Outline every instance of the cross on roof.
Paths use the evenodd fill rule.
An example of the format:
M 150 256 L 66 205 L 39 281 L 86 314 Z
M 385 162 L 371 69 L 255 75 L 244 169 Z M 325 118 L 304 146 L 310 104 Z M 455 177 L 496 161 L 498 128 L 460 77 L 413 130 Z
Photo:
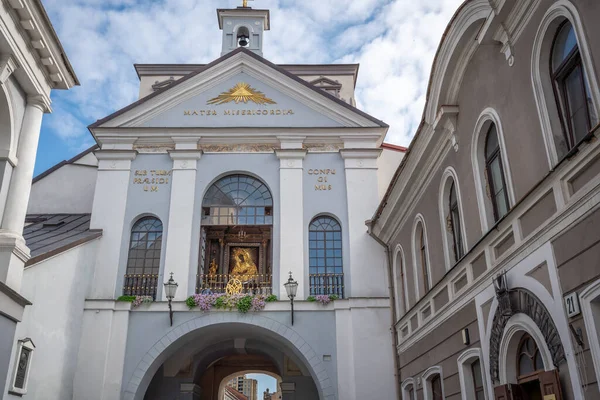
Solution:
M 243 4 L 242 7 L 247 8 L 248 8 L 248 1 L 255 1 L 253 0 L 243 0 Z

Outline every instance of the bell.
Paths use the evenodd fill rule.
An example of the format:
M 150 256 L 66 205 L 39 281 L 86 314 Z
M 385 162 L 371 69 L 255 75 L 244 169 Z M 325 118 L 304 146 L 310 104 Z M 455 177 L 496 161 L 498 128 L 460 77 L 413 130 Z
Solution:
M 241 47 L 247 47 L 249 44 L 249 39 L 248 37 L 244 35 L 240 35 L 238 38 L 238 45 Z

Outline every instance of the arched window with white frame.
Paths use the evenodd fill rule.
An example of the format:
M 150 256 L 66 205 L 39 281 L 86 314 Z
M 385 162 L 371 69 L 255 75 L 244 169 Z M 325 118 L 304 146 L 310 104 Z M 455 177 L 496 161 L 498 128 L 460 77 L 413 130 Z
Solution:
M 482 353 L 480 348 L 471 348 L 462 353 L 457 359 L 461 391 L 463 400 L 487 400 L 487 390 L 483 374 L 485 369 L 482 366 Z
M 482 229 L 484 233 L 507 214 L 515 200 L 514 190 L 512 185 L 510 164 L 506 152 L 502 127 L 498 114 L 492 108 L 487 108 L 482 112 L 477 123 L 473 137 L 472 150 L 472 160 Z
M 393 262 L 394 270 L 394 283 L 396 302 L 397 317 L 399 318 L 403 316 L 408 309 L 408 300 L 406 282 L 406 274 L 404 254 L 402 247 L 399 244 L 395 249 Z
M 443 388 L 443 376 L 441 367 L 437 366 L 428 368 L 422 375 L 423 389 L 424 400 L 444 400 L 445 398 Z
M 429 256 L 427 240 L 427 234 L 425 224 L 423 217 L 419 214 L 416 218 L 413 230 L 413 237 L 412 241 L 413 249 L 414 277 L 415 277 L 416 295 L 417 298 L 428 293 L 432 286 L 432 281 Z
M 402 395 L 402 400 L 415 400 L 417 399 L 416 394 L 415 382 L 413 378 L 408 378 L 403 381 L 401 385 Z
M 443 244 L 446 263 L 446 269 L 448 270 L 465 255 L 466 247 L 466 237 L 464 227 L 464 217 L 456 173 L 453 168 L 449 167 L 445 170 L 442 179 L 440 189 L 440 200 L 439 202 L 441 225 L 444 240 Z
M 532 82 L 550 167 L 551 168 L 582 140 L 599 121 L 600 105 L 600 90 L 597 76 L 593 74 L 594 68 L 586 36 L 576 7 L 569 1 L 560 1 L 551 5 L 543 17 L 534 40 L 532 62 Z

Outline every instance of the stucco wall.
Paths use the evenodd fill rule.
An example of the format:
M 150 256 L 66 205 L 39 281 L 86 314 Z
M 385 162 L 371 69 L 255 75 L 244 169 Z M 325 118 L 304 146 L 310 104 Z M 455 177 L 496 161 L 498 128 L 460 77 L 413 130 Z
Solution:
M 26 337 L 31 338 L 36 347 L 33 353 L 27 387 L 27 397 L 34 399 L 61 400 L 73 398 L 73 379 L 75 371 L 80 338 L 84 299 L 88 290 L 93 273 L 92 265 L 97 241 L 92 241 L 48 259 L 25 269 L 21 293 L 34 304 L 26 307 L 23 320 L 17 327 L 16 337 L 20 339 Z M 6 395 L 5 399 L 18 399 L 18 396 Z M 15 355 L 13 351 L 13 363 Z
M 15 337 L 16 323 L 0 314 L 0 332 L 2 333 L 0 336 L 0 394 L 4 394 L 6 389 L 10 386 L 10 382 L 13 377 L 12 368 L 10 363 L 13 346 L 16 340 Z
M 97 167 L 78 164 L 67 164 L 47 176 L 36 182 L 32 186 L 27 214 L 78 213 L 91 213 L 97 174 Z

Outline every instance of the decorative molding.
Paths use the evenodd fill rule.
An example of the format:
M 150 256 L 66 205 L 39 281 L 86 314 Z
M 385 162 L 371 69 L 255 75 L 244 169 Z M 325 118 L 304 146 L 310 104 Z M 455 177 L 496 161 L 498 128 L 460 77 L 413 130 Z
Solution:
M 175 149 L 175 146 L 172 144 L 157 145 L 143 144 L 134 144 L 133 149 L 134 150 L 141 154 L 167 153 L 170 151 Z
M 165 88 L 169 86 L 175 82 L 175 78 L 171 75 L 170 78 L 162 81 L 155 81 L 155 82 L 151 87 L 153 91 L 157 91 Z
M 51 105 L 51 101 L 48 97 L 41 95 L 35 95 L 31 96 L 27 96 L 27 105 L 30 105 L 40 109 L 42 112 L 47 113 L 51 113 L 52 111 Z
M 17 63 L 11 55 L 5 54 L 0 59 L 0 84 L 4 84 L 12 74 L 18 67 Z
M 600 326 L 597 325 L 598 315 L 594 315 L 594 312 L 592 308 L 592 302 L 595 302 L 600 296 L 600 280 L 596 280 L 589 285 L 579 294 L 581 309 L 587 334 L 591 356 L 593 362 L 595 374 L 598 383 L 600 380 Z
M 489 371 L 493 381 L 496 383 L 501 383 L 500 359 L 501 355 L 500 350 L 505 333 L 505 329 L 512 316 L 519 314 L 524 314 L 533 320 L 541 332 L 551 355 L 554 366 L 557 367 L 566 359 L 564 350 L 559 333 L 554 323 L 551 315 L 541 301 L 529 291 L 521 288 L 513 289 L 509 289 L 505 286 L 500 286 L 497 290 L 498 307 L 494 315 L 491 331 L 489 357 L 490 361 Z
M 514 64 L 514 51 L 513 44 L 514 46 L 514 41 L 511 35 L 507 30 L 504 24 L 501 23 L 493 37 L 497 41 L 503 43 L 500 51 L 504 54 L 507 61 L 511 68 Z
M 338 152 L 344 148 L 343 144 L 338 144 L 316 143 L 311 143 L 309 144 L 303 144 L 303 149 L 304 149 L 311 153 L 330 152 Z
M 279 146 L 270 144 L 234 144 L 212 145 L 204 144 L 197 147 L 205 153 L 271 153 L 275 150 L 279 150 Z

